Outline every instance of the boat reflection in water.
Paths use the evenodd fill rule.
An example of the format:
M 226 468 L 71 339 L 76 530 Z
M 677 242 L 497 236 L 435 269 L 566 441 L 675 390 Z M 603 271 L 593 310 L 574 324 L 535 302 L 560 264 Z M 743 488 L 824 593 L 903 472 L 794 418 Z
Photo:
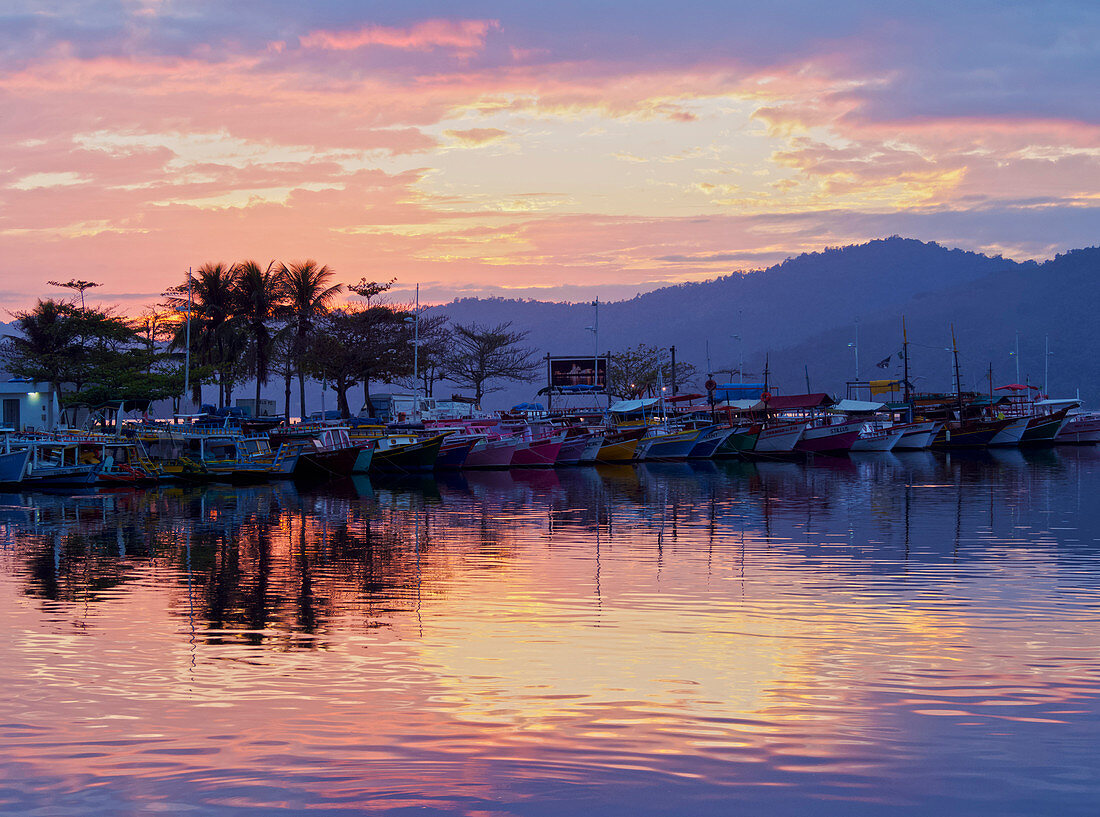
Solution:
M 614 814 L 1087 814 L 1100 794 L 1100 665 L 1095 624 L 1100 608 L 1100 553 L 1096 548 L 1100 459 L 1092 450 L 1010 451 L 957 456 L 915 452 L 800 463 L 676 463 L 552 471 L 489 471 L 382 482 L 359 477 L 307 492 L 284 482 L 250 487 L 184 487 L 77 495 L 0 495 L 0 599 L 6 623 L 0 645 L 0 771 L 6 781 L 2 808 L 13 813 L 347 813 L 352 810 L 541 815 L 589 811 Z

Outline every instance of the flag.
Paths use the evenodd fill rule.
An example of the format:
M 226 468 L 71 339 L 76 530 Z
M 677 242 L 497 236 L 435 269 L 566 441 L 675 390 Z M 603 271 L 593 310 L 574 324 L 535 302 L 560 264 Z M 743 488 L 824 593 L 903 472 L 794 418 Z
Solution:
M 876 365 L 876 367 L 882 369 L 888 369 L 892 356 L 888 356 L 888 357 L 880 361 Z

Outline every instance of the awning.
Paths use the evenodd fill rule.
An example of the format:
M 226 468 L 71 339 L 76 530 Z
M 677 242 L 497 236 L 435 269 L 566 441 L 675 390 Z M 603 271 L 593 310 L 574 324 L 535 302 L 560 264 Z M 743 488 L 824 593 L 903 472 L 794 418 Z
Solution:
M 807 409 L 821 408 L 830 406 L 833 402 L 827 393 L 812 393 L 814 394 L 790 395 L 771 396 L 766 402 L 769 411 L 781 411 Z
M 1036 386 L 1020 384 L 1016 383 L 1017 384 L 1010 384 L 998 387 L 994 390 L 1026 391 L 1030 389 L 1038 391 L 1040 389 Z
M 664 398 L 666 402 L 681 402 L 704 398 L 706 395 L 693 393 L 691 394 L 682 394 Z
M 656 398 L 644 398 L 646 399 L 625 400 L 617 402 L 610 407 L 609 411 L 613 413 L 630 413 L 642 410 L 644 408 L 648 408 L 654 405 L 658 402 Z
M 843 399 L 836 403 L 831 407 L 833 410 L 847 413 L 873 413 L 881 410 L 885 407 L 885 403 L 877 402 Z

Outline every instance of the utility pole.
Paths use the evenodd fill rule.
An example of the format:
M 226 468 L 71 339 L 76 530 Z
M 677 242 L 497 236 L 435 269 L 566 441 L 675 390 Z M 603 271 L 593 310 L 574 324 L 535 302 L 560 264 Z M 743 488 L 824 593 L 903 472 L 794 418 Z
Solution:
M 185 381 L 184 386 L 183 399 L 187 401 L 189 394 L 189 381 L 191 346 L 191 321 L 192 299 L 192 268 L 189 267 L 187 275 L 188 288 L 185 336 Z

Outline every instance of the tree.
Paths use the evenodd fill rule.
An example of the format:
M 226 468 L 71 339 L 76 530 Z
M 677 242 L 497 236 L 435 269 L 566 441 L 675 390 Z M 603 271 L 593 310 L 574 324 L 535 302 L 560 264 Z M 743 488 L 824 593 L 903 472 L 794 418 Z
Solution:
M 670 389 L 673 379 L 669 348 L 648 345 L 644 343 L 611 355 L 608 377 L 608 389 L 611 394 L 625 398 L 638 398 L 644 395 L 657 396 L 657 390 L 661 381 Z M 676 370 L 676 381 L 681 387 L 690 382 L 697 374 L 696 366 L 678 360 Z
M 346 393 L 358 380 L 365 363 L 366 353 L 360 332 L 358 310 L 344 308 L 331 310 L 319 320 L 316 333 L 303 361 L 311 375 L 332 385 L 337 395 L 337 407 L 342 417 L 350 417 L 351 413 Z
M 267 383 L 272 346 L 272 325 L 286 314 L 285 295 L 281 271 L 273 260 L 264 270 L 254 261 L 246 261 L 237 266 L 232 302 L 235 321 L 239 322 L 247 339 L 250 356 L 251 372 L 256 379 L 254 415 L 258 416 L 261 387 Z
M 84 294 L 87 289 L 102 286 L 101 283 L 75 279 L 71 279 L 67 282 L 61 282 L 50 280 L 47 283 L 53 286 L 74 290 L 79 292 L 81 303 L 81 310 L 84 311 L 85 307 L 85 298 Z
M 62 383 L 71 381 L 75 358 L 79 356 L 79 336 L 75 320 L 76 310 L 68 303 L 49 299 L 38 301 L 33 309 L 14 313 L 20 334 L 6 336 L 0 349 L 0 357 L 9 371 L 15 375 L 49 383 L 55 392 L 60 393 Z
M 542 362 L 534 358 L 535 350 L 520 345 L 529 333 L 511 330 L 511 322 L 505 322 L 493 327 L 484 327 L 475 323 L 454 325 L 452 332 L 452 339 L 444 366 L 444 378 L 463 388 L 472 389 L 479 406 L 484 394 L 499 390 L 504 387 L 486 385 L 496 380 L 514 380 L 530 382 L 536 379 Z
M 222 262 L 203 264 L 191 278 L 192 300 L 190 319 L 191 353 L 195 364 L 209 366 L 215 372 L 219 392 L 218 401 L 220 407 L 226 405 L 233 383 L 239 376 L 239 357 L 241 350 L 241 338 L 236 326 L 229 322 L 233 315 L 236 271 Z M 188 309 L 187 285 L 172 288 L 166 293 L 169 307 L 183 314 Z M 187 323 L 185 319 L 177 328 L 172 348 L 185 347 Z M 200 401 L 202 380 L 195 377 L 192 381 L 192 396 L 196 403 Z
M 313 259 L 283 267 L 283 280 L 292 324 L 293 342 L 291 352 L 297 372 L 299 382 L 300 416 L 306 416 L 304 359 L 317 321 L 327 313 L 333 301 L 343 287 L 339 284 L 329 284 L 334 274 L 327 266 L 318 266 Z M 287 396 L 286 415 L 289 419 L 289 392 Z

